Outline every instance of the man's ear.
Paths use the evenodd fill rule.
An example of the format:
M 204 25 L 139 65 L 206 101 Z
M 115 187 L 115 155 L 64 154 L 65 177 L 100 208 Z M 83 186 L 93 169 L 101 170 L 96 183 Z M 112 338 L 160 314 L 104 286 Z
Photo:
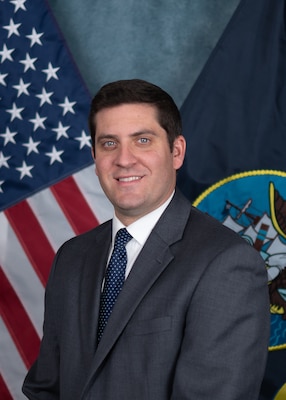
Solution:
M 186 149 L 186 143 L 185 138 L 181 135 L 180 135 L 174 140 L 173 149 L 173 163 L 174 169 L 178 170 L 182 165 L 184 160 Z

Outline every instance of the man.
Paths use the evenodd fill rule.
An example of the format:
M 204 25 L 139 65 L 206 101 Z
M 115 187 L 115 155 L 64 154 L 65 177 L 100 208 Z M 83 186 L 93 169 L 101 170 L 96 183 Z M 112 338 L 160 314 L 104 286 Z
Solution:
M 22 389 L 29 399 L 167 400 L 172 399 L 217 400 L 255 400 L 258 396 L 266 362 L 269 328 L 269 315 L 266 270 L 259 253 L 234 233 L 215 220 L 192 207 L 176 188 L 176 173 L 183 163 L 186 145 L 181 130 L 180 114 L 171 97 L 158 87 L 141 80 L 117 81 L 104 86 L 93 99 L 89 118 L 96 172 L 104 191 L 114 207 L 114 218 L 98 227 L 65 243 L 58 252 L 53 265 L 46 291 L 44 334 L 38 359 L 29 372 Z M 128 243 L 122 245 L 124 256 L 116 256 L 121 266 L 115 265 L 112 252 L 117 231 L 127 227 Z M 107 296 L 109 282 L 121 267 L 127 255 L 123 288 L 112 288 L 112 300 Z

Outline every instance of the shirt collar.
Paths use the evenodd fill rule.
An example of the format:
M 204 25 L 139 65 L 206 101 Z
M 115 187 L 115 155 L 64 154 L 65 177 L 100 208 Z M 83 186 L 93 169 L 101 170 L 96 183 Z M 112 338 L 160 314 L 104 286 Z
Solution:
M 152 230 L 167 207 L 172 199 L 175 191 L 174 190 L 170 197 L 161 206 L 149 213 L 139 219 L 128 226 L 127 229 L 134 239 L 142 246 L 144 245 L 146 241 Z M 125 227 L 119 219 L 114 214 L 112 222 L 112 246 L 114 243 L 115 237 L 118 230 Z

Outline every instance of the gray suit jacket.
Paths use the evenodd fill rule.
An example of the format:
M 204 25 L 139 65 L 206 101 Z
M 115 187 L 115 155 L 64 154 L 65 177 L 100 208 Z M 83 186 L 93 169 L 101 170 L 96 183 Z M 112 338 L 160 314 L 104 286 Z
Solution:
M 237 235 L 212 218 L 196 210 L 180 193 L 176 192 L 175 196 L 154 228 L 133 267 L 118 298 L 98 348 L 96 342 L 100 295 L 111 238 L 111 221 L 107 222 L 87 233 L 74 238 L 63 245 L 58 252 L 53 265 L 46 291 L 44 333 L 39 356 L 26 378 L 23 389 L 29 399 L 92 400 L 157 400 L 178 399 L 211 400 L 255 400 L 258 396 L 266 361 L 269 330 L 269 304 L 265 266 L 258 252 Z

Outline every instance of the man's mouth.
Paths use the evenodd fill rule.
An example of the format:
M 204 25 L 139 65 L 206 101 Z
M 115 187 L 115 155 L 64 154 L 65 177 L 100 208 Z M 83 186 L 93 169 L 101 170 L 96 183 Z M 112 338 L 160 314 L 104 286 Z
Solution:
M 118 178 L 118 181 L 121 182 L 129 182 L 139 180 L 143 177 L 139 176 L 132 176 L 130 177 L 126 177 Z

